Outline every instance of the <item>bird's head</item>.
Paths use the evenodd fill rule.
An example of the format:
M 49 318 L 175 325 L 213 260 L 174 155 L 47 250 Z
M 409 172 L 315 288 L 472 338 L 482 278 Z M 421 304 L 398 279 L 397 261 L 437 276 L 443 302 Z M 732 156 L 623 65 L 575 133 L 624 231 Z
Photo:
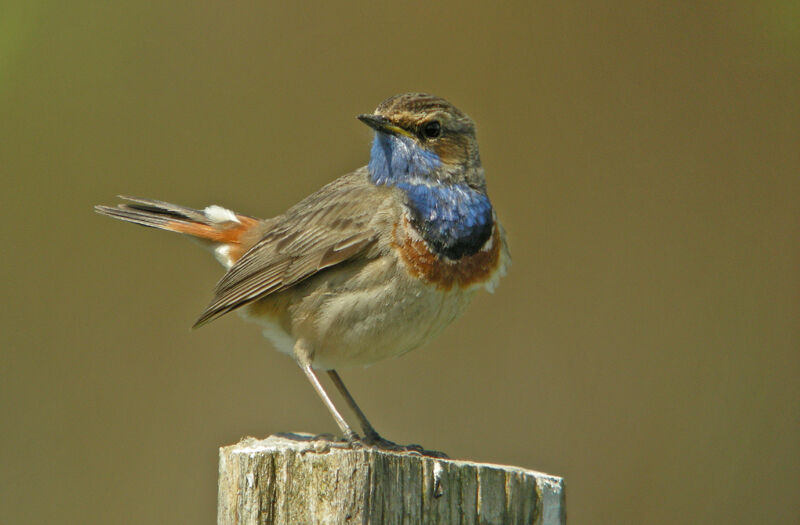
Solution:
M 376 131 L 368 167 L 371 178 L 376 184 L 423 183 L 463 184 L 483 191 L 485 186 L 476 137 L 474 121 L 443 98 L 421 93 L 407 93 L 389 98 L 380 104 L 372 114 L 362 114 L 357 117 Z

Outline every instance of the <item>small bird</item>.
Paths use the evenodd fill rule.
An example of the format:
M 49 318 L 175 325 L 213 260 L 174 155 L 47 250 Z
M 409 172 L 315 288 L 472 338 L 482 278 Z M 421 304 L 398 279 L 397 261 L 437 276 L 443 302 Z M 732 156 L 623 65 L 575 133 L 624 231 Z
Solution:
M 210 248 L 227 271 L 216 286 L 214 298 L 193 326 L 199 327 L 233 310 L 262 325 L 264 334 L 278 350 L 293 357 L 312 384 L 349 443 L 391 449 L 400 447 L 380 436 L 353 399 L 336 370 L 346 366 L 367 365 L 386 358 L 399 356 L 428 341 L 462 313 L 477 290 L 493 290 L 511 262 L 505 235 L 488 196 L 473 120 L 444 99 L 425 93 L 406 93 L 384 100 L 373 113 L 357 117 L 375 131 L 368 164 L 333 181 L 275 218 L 261 220 L 214 205 L 198 210 L 154 200 L 120 196 L 126 203 L 113 207 L 96 206 L 96 212 L 121 220 L 189 235 Z M 362 438 L 350 427 L 321 384 L 316 371 L 325 371 L 357 418 L 363 431 Z

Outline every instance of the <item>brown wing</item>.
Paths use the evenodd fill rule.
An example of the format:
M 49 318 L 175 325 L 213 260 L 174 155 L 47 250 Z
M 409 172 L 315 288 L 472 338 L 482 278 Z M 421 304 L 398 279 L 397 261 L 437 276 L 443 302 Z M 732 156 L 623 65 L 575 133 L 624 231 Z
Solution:
M 274 219 L 273 226 L 224 276 L 215 288 L 215 297 L 193 326 L 198 327 L 238 307 L 273 293 L 287 289 L 321 270 L 365 254 L 379 234 L 372 226 L 378 205 L 385 197 L 385 193 L 367 181 L 363 169 L 332 182 L 294 206 L 283 215 Z

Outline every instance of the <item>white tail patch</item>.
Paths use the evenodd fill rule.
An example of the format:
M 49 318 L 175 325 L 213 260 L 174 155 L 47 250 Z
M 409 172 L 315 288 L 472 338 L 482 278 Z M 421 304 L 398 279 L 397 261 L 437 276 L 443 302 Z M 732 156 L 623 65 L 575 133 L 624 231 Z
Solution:
M 217 205 L 212 205 L 207 207 L 203 210 L 206 217 L 211 221 L 215 223 L 221 223 L 233 221 L 233 222 L 240 223 L 239 219 L 236 217 L 235 213 L 230 210 Z
M 227 244 L 222 244 L 214 248 L 214 254 L 216 258 L 226 269 L 230 269 L 233 265 L 235 261 L 233 259 L 230 254 L 231 246 Z

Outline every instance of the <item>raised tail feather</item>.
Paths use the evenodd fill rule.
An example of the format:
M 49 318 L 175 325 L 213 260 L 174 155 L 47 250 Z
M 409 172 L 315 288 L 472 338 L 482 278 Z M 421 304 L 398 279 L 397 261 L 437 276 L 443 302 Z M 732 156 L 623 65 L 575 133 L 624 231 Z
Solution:
M 260 220 L 250 217 L 236 214 L 220 206 L 210 206 L 201 211 L 160 201 L 126 196 L 118 196 L 129 203 L 123 203 L 116 206 L 95 206 L 95 212 L 117 219 L 149 227 L 185 234 L 206 242 L 214 249 L 217 257 L 224 266 L 229 267 L 257 241 L 255 229 Z

